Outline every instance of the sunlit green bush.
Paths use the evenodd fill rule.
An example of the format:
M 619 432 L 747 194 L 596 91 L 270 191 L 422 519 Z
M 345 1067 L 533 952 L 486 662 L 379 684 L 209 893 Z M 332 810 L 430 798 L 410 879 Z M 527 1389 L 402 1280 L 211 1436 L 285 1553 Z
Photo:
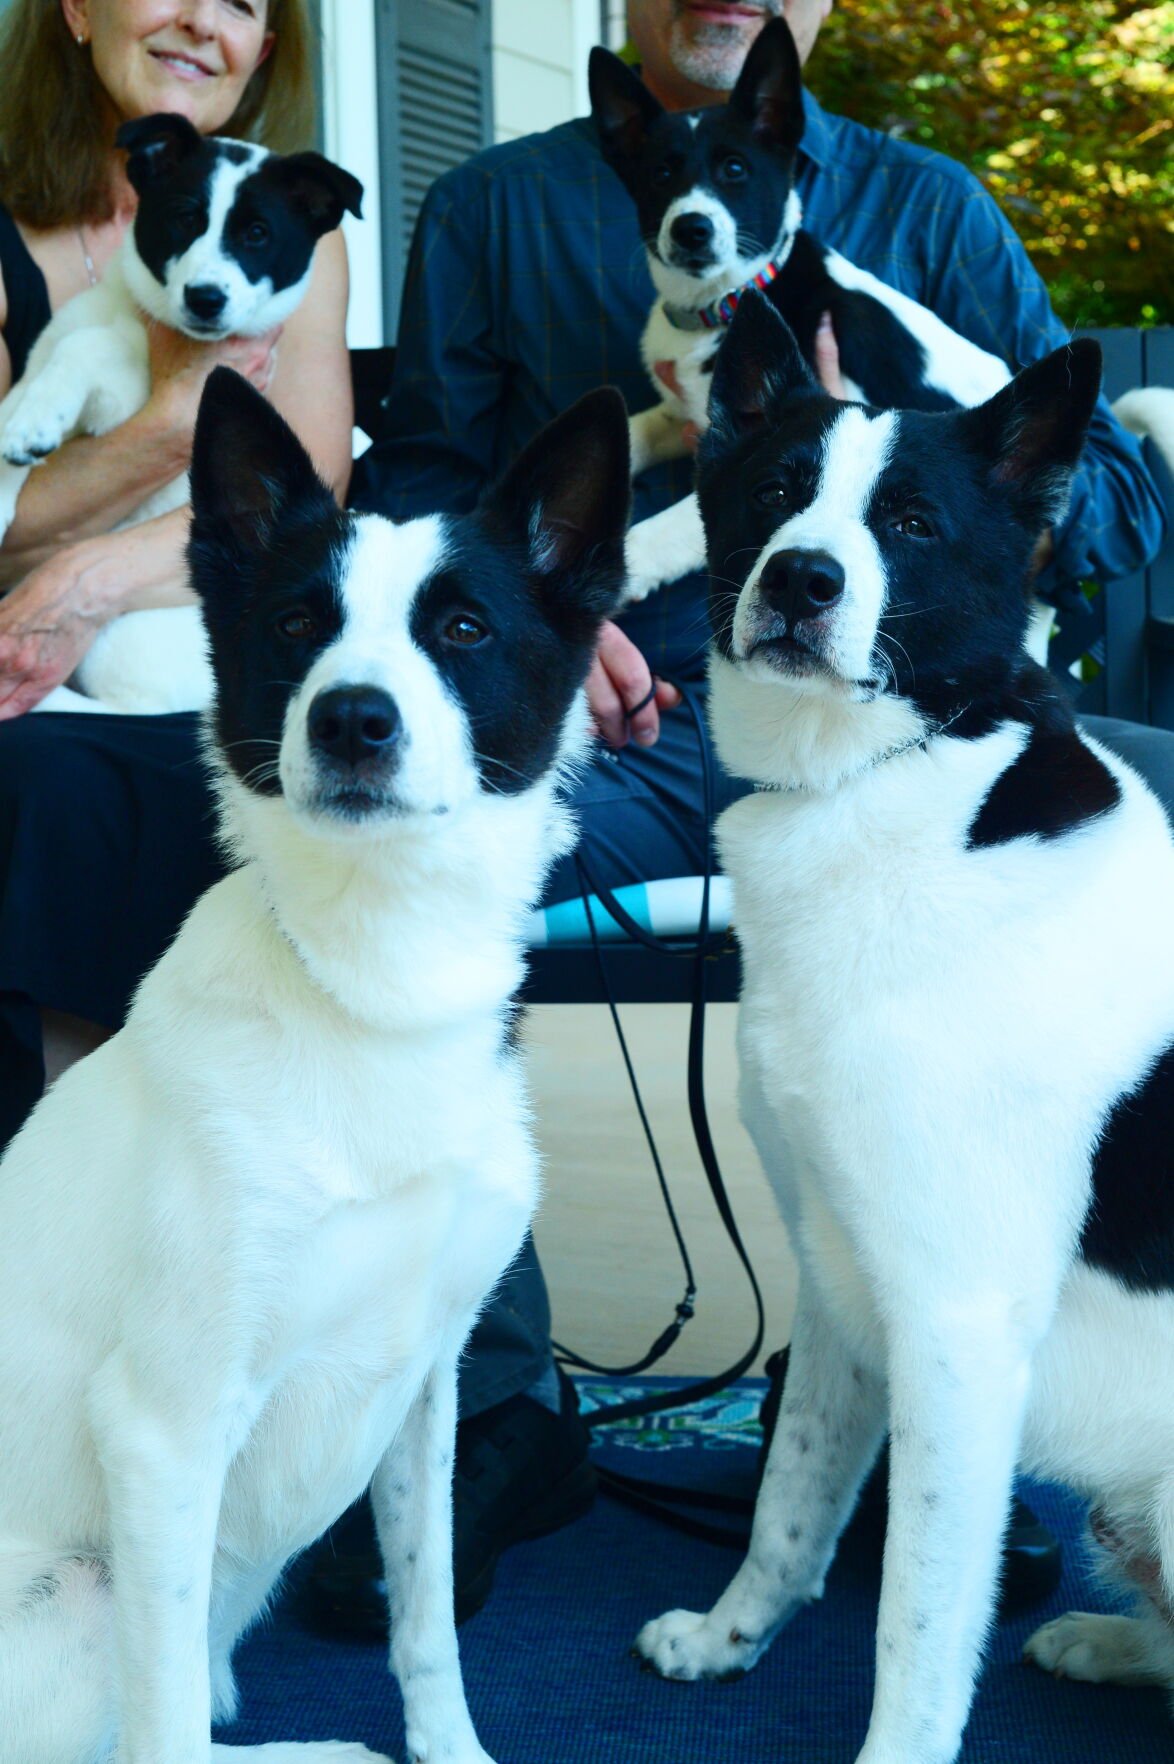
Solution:
M 942 151 L 970 166 L 987 185 L 1019 233 L 1050 289 L 1058 314 L 1073 325 L 1174 323 L 1174 2 L 1145 7 L 1099 0 L 1057 5 L 1019 0 L 984 5 L 955 0 L 919 4 L 893 0 L 839 0 L 808 73 L 813 89 L 828 108 Z

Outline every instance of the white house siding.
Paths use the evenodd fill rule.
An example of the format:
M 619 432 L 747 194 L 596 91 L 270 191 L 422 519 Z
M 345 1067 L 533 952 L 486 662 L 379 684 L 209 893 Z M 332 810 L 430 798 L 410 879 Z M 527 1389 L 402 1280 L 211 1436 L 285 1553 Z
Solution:
M 373 346 L 383 341 L 382 326 L 378 128 L 374 46 L 376 0 L 319 0 L 323 41 L 323 136 L 326 152 L 359 176 L 365 185 L 364 221 L 344 223 L 351 263 L 351 295 L 347 337 L 352 346 Z M 591 45 L 600 39 L 601 0 L 494 0 L 492 11 L 493 89 L 495 139 L 502 141 L 550 127 L 587 111 L 586 64 Z
M 501 141 L 553 126 L 586 110 L 586 62 L 591 45 L 599 39 L 601 14 L 599 0 L 493 0 L 492 25 L 495 137 Z

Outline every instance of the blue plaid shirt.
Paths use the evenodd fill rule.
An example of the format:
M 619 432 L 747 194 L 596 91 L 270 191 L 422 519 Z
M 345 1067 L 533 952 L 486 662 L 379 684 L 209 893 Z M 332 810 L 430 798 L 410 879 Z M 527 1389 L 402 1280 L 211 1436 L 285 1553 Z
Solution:
M 388 435 L 357 464 L 351 500 L 399 519 L 437 510 L 462 512 L 539 428 L 579 396 L 605 383 L 618 386 L 633 411 L 656 402 L 637 349 L 654 295 L 630 197 L 602 159 L 591 121 L 579 120 L 487 150 L 436 181 L 419 216 L 405 283 Z M 929 307 L 954 329 L 1016 366 L 1036 359 L 1068 338 L 1016 234 L 976 178 L 954 161 L 826 112 L 806 93 L 806 127 L 797 174 L 806 227 L 853 262 Z M 1137 448 L 1101 403 L 1049 570 L 1054 580 L 1111 579 L 1134 570 L 1158 550 L 1164 530 L 1163 508 Z M 650 597 L 625 615 L 624 626 L 657 671 L 699 673 L 706 639 L 703 579 L 691 577 Z M 634 520 L 655 512 L 690 489 L 690 464 L 680 461 L 645 473 L 635 486 Z

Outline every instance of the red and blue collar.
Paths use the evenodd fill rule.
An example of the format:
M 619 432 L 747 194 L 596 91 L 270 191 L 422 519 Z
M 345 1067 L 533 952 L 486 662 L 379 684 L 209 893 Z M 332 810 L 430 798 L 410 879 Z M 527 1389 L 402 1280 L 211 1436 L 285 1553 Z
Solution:
M 764 291 L 782 270 L 782 263 L 772 259 L 753 278 L 716 301 L 698 309 L 679 307 L 664 300 L 663 305 L 664 315 L 673 328 L 684 331 L 716 330 L 729 326 L 744 294 L 752 287 Z

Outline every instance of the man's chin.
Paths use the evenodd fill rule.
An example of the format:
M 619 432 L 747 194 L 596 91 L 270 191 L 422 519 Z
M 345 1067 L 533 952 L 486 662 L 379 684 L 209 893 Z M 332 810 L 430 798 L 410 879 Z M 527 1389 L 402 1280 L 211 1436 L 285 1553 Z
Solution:
M 720 16 L 720 8 L 698 13 L 691 11 L 677 20 L 673 28 L 670 56 L 676 70 L 693 84 L 717 93 L 728 93 L 733 89 L 751 43 L 761 27 L 763 15 L 754 16 L 731 11 L 729 17 Z

